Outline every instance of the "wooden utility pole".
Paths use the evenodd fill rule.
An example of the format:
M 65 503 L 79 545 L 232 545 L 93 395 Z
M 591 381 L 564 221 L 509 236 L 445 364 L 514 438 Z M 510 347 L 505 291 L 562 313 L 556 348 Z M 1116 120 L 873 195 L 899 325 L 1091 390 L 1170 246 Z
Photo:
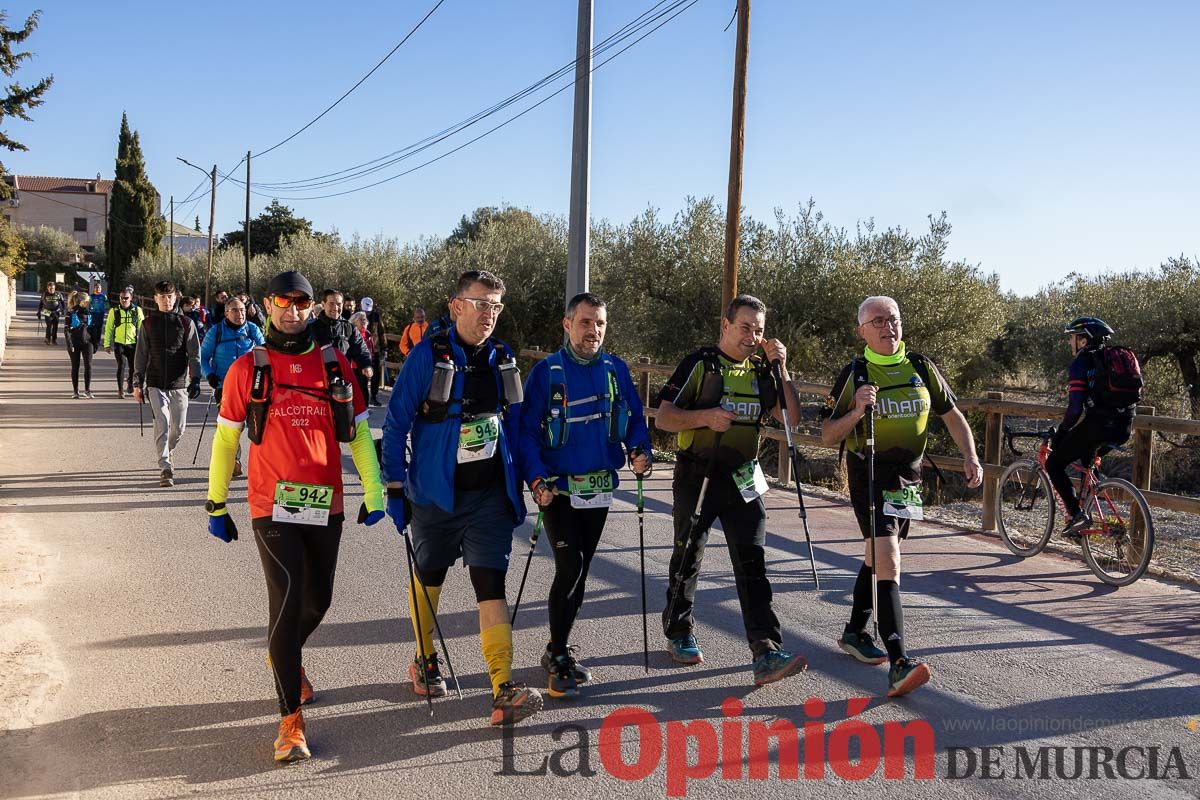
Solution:
M 214 163 L 211 173 L 210 208 L 210 218 L 208 232 L 208 254 L 204 303 L 205 307 L 210 307 L 211 279 L 213 260 L 213 236 L 215 217 L 215 200 L 217 165 Z
M 244 291 L 250 297 L 250 263 L 251 259 L 250 230 L 251 178 L 251 151 L 247 151 L 246 160 L 246 184 L 244 229 L 245 241 L 244 251 L 245 269 L 245 282 Z
M 731 136 L 727 203 L 727 211 L 721 313 L 726 309 L 737 292 L 738 257 L 740 242 L 740 222 L 746 98 L 746 84 L 750 13 L 750 0 L 738 0 L 737 13 L 737 41 L 735 54 Z
M 170 273 L 173 281 L 175 276 L 174 269 L 174 213 L 173 194 L 169 200 L 170 210 L 170 220 L 169 225 L 170 229 L 169 233 L 170 237 Z

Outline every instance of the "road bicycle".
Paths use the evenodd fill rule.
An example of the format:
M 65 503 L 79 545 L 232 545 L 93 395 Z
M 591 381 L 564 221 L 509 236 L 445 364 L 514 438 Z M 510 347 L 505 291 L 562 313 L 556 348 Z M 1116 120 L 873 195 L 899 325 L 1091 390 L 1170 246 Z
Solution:
M 1070 469 L 1077 473 L 1080 506 L 1091 519 L 1090 525 L 1081 531 L 1079 545 L 1088 566 L 1104 583 L 1119 587 L 1132 584 L 1144 574 L 1152 557 L 1154 542 L 1153 519 L 1147 502 L 1141 491 L 1128 480 L 1105 476 L 1100 470 L 1101 456 L 1115 448 L 1107 445 L 1102 447 L 1089 466 L 1072 463 Z M 1021 456 L 1014 443 L 1017 438 L 1036 438 L 1041 442 L 1036 460 L 1028 457 L 1018 458 L 1003 471 L 996 499 L 996 517 L 1001 538 L 1012 553 L 1024 557 L 1034 556 L 1044 549 L 1054 532 L 1056 512 L 1061 511 L 1065 520 L 1068 515 L 1062 500 L 1053 489 L 1045 466 L 1055 428 L 1033 431 L 1014 431 L 1006 425 L 1004 431 L 1007 444 L 1014 455 Z

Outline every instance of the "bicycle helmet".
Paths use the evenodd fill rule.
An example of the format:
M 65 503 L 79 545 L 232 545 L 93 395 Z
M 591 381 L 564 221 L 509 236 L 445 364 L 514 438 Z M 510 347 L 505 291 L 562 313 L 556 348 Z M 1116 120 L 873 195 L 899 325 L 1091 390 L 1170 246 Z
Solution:
M 1096 317 L 1085 316 L 1077 318 L 1068 324 L 1063 331 L 1064 334 L 1075 334 L 1084 336 L 1096 343 L 1102 343 L 1112 336 L 1115 332 L 1107 323 Z

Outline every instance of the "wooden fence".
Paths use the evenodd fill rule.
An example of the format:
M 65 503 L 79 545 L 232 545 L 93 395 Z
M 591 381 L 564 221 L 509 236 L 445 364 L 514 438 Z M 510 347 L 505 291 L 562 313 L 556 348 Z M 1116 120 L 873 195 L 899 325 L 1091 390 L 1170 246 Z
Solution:
M 1005 400 L 1003 392 L 988 392 L 985 398 L 959 398 L 958 405 L 961 409 L 979 411 L 985 415 L 982 459 L 984 470 L 982 525 L 985 530 L 995 530 L 995 498 L 1004 465 L 1002 461 L 1004 416 L 1043 420 L 1060 420 L 1065 412 L 1062 406 Z M 1154 407 L 1139 406 L 1132 439 L 1133 457 L 1133 483 L 1142 490 L 1150 506 L 1200 515 L 1200 498 L 1151 491 L 1151 482 L 1155 432 L 1200 436 L 1200 421 L 1156 416 Z M 651 375 L 667 377 L 675 370 L 673 366 L 650 363 L 646 357 L 629 363 L 644 405 L 649 401 Z M 796 388 L 801 395 L 828 396 L 831 385 L 796 381 Z M 929 459 L 941 468 L 964 472 L 964 460 L 958 457 L 928 455 Z M 791 481 L 790 460 L 786 448 L 780 446 L 777 477 L 786 484 Z M 791 436 L 795 445 L 826 448 L 819 436 L 796 432 Z M 781 442 L 786 442 L 786 434 L 781 428 L 767 427 L 762 430 L 762 436 Z M 524 358 L 539 360 L 549 354 L 538 349 L 526 349 L 519 354 Z M 647 406 L 645 411 L 650 420 L 655 416 L 656 410 Z

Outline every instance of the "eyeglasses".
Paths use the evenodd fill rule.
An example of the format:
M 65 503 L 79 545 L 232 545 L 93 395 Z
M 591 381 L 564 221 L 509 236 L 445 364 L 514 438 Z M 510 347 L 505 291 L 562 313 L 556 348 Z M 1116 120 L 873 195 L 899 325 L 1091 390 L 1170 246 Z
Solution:
M 226 314 L 245 314 L 247 310 L 243 307 L 226 307 Z
M 284 295 L 272 295 L 272 301 L 276 308 L 285 309 L 293 306 L 298 310 L 307 310 L 312 306 L 313 302 L 312 297 L 301 297 L 297 298 Z
M 876 317 L 863 324 L 869 324 L 876 329 L 882 329 L 889 326 L 898 329 L 902 324 L 901 318 L 895 316 L 890 316 L 886 317 Z
M 486 299 L 478 298 L 460 297 L 459 299 L 472 305 L 477 312 L 482 313 L 491 313 L 498 316 L 505 307 L 503 303 L 494 303 Z

